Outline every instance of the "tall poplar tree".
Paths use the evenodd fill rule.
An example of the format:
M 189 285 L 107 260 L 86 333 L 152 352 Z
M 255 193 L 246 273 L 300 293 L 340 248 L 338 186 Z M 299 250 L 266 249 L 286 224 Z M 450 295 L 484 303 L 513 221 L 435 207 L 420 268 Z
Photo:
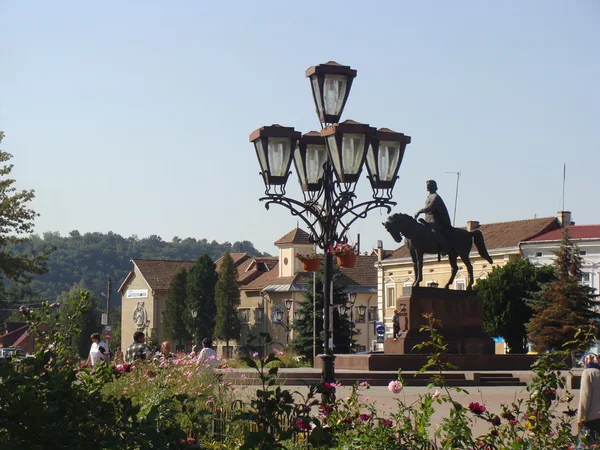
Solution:
M 208 254 L 202 254 L 188 271 L 186 283 L 186 310 L 183 315 L 187 331 L 192 335 L 196 334 L 196 338 L 198 341 L 202 338 L 213 338 L 216 311 L 215 296 L 215 287 L 217 280 L 216 266 Z M 197 316 L 194 320 L 190 313 L 193 310 L 197 310 Z
M 225 341 L 228 348 L 230 340 L 239 340 L 241 327 L 237 309 L 240 304 L 240 293 L 237 281 L 238 275 L 233 259 L 228 251 L 224 256 L 219 270 L 218 279 L 215 290 L 216 312 L 216 319 L 214 335 L 217 339 Z
M 582 259 L 579 253 L 579 249 L 570 239 L 570 234 L 568 228 L 564 228 L 562 240 L 554 262 L 556 280 L 548 284 L 531 303 L 534 314 L 527 326 L 528 338 L 532 345 L 534 350 L 539 352 L 562 349 L 565 343 L 574 340 L 575 334 L 580 330 L 591 324 L 595 324 L 600 315 L 594 311 L 594 300 L 593 289 L 582 284 Z
M 165 336 L 169 339 L 173 340 L 177 340 L 181 346 L 184 340 L 189 339 L 190 335 L 185 327 L 184 318 L 185 315 L 191 315 L 189 311 L 186 312 L 186 305 L 187 293 L 186 288 L 187 270 L 184 268 L 177 272 L 171 281 L 169 286 L 168 295 L 165 304 L 165 309 L 163 317 L 163 323 Z

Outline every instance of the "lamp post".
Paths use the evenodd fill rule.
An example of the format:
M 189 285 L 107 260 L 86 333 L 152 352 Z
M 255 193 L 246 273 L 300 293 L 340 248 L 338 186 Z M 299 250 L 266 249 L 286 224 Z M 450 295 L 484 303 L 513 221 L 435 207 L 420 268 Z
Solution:
M 268 209 L 271 204 L 280 205 L 290 210 L 293 215 L 301 218 L 310 230 L 310 241 L 326 251 L 330 246 L 347 241 L 346 235 L 351 225 L 359 218 L 365 218 L 368 212 L 377 208 L 384 208 L 389 213 L 396 203 L 392 201 L 392 192 L 406 147 L 412 138 L 385 128 L 378 129 L 350 120 L 339 122 L 357 71 L 331 61 L 308 69 L 305 74 L 310 80 L 313 97 L 321 126 L 321 132 L 312 131 L 303 135 L 292 128 L 275 125 L 261 127 L 249 135 L 254 146 L 261 169 L 260 173 L 265 184 L 265 196 L 260 198 Z M 322 357 L 322 382 L 334 382 L 332 291 L 333 255 L 326 252 L 324 260 L 323 308 L 324 350 Z M 372 199 L 362 202 L 356 202 L 355 188 L 365 163 L 373 193 Z M 303 199 L 299 200 L 286 196 L 286 185 L 293 159 L 303 194 Z
M 196 343 L 197 339 L 196 326 L 196 320 L 198 312 L 198 309 L 193 309 L 191 310 L 191 314 L 193 321 L 193 335 L 192 348 Z
M 347 294 L 348 302 L 350 306 L 350 326 L 351 330 L 350 341 L 350 352 L 354 354 L 354 343 L 353 339 L 354 335 L 354 330 L 355 326 L 353 316 L 354 306 L 357 296 L 356 292 L 351 292 Z
M 289 342 L 290 326 L 289 321 L 290 323 L 290 311 L 294 302 L 290 299 L 286 299 L 284 303 L 285 308 L 287 312 L 286 317 L 286 344 L 290 343 Z

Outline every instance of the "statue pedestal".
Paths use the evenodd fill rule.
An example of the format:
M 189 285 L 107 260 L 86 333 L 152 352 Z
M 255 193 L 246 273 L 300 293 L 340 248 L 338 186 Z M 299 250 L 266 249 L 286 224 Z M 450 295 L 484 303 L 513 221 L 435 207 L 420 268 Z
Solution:
M 425 331 L 420 333 L 419 328 L 427 324 L 427 320 L 421 315 L 433 312 L 435 318 L 441 321 L 441 329 L 439 330 L 448 346 L 448 354 L 495 354 L 494 340 L 483 331 L 483 301 L 472 291 L 465 291 L 449 290 L 438 288 L 418 288 L 404 288 L 403 296 L 398 298 L 396 304 L 396 309 L 401 312 L 400 323 L 401 335 L 395 339 L 386 339 L 384 343 L 384 354 L 407 354 L 430 353 L 431 347 L 426 347 L 421 350 L 413 349 L 414 346 L 431 339 L 430 334 Z

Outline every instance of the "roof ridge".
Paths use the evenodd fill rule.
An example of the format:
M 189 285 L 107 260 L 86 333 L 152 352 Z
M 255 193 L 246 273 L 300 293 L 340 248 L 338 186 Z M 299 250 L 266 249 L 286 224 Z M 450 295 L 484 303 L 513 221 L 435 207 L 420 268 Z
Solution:
M 145 261 L 164 262 L 189 262 L 194 263 L 197 261 L 195 260 L 185 260 L 165 259 L 160 259 L 140 258 L 131 258 L 132 261 Z

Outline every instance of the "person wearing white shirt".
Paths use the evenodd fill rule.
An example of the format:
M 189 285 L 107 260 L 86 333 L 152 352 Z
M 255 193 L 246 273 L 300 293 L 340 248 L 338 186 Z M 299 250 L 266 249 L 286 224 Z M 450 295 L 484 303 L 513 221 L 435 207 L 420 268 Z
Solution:
M 213 348 L 212 350 L 212 339 L 205 338 L 202 342 L 203 349 L 200 352 L 198 358 L 198 364 L 207 367 L 214 367 L 219 363 L 217 354 Z
M 100 340 L 100 333 L 94 333 L 90 336 L 92 343 L 86 364 L 88 365 L 95 366 L 99 362 L 104 362 L 108 363 L 110 359 L 109 354 L 108 345 Z

